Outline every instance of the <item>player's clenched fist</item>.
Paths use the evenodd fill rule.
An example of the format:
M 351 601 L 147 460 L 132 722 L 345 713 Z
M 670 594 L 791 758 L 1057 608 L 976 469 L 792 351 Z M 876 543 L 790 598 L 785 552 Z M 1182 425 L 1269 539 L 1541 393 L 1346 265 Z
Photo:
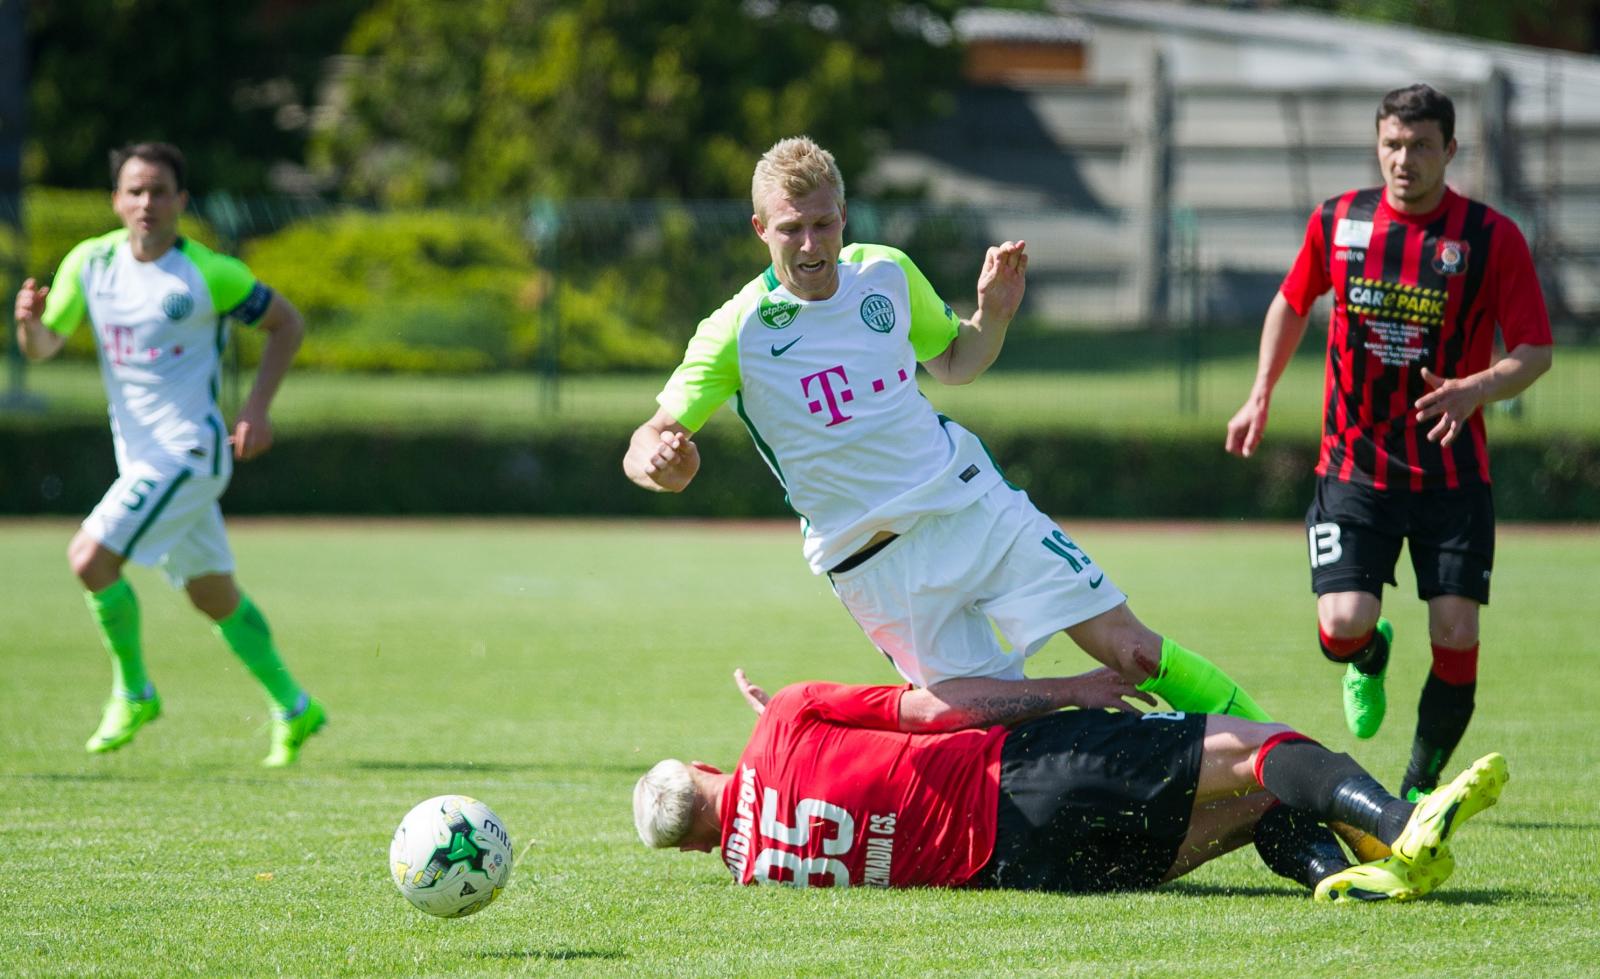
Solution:
M 690 433 L 675 426 L 670 427 L 647 423 L 635 432 L 624 460 L 624 472 L 636 484 L 655 491 L 679 492 L 686 488 L 698 472 L 700 461 L 698 449 L 692 440 Z
M 49 286 L 37 286 L 34 278 L 28 278 L 23 284 L 16 298 L 14 316 L 19 325 L 31 326 L 43 315 L 46 298 L 49 292 Z

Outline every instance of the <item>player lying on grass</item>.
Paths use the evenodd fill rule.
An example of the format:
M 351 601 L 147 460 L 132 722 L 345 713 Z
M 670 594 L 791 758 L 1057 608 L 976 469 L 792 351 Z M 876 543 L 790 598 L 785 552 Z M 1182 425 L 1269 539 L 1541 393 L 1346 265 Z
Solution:
M 1336 753 L 1281 724 L 1259 723 L 1224 715 L 1136 712 L 1117 699 L 1133 689 L 1107 669 L 1080 676 L 1083 706 L 1120 708 L 1021 712 L 1016 726 L 971 727 L 930 689 L 812 682 L 788 686 L 769 697 L 737 672 L 739 686 L 760 716 L 735 770 L 727 774 L 702 762 L 661 761 L 637 782 L 633 813 L 640 838 L 651 847 L 709 851 L 715 846 L 738 882 L 803 886 L 971 886 L 1085 892 L 1149 888 L 1251 841 L 1272 871 L 1313 889 L 1317 901 L 1410 900 L 1436 888 L 1454 869 L 1446 843 L 1465 819 L 1495 803 L 1508 775 L 1502 755 L 1488 755 L 1416 805 L 1394 797 L 1346 754 Z M 1394 853 L 1372 863 L 1351 865 L 1325 822 L 1346 822 L 1386 842 Z

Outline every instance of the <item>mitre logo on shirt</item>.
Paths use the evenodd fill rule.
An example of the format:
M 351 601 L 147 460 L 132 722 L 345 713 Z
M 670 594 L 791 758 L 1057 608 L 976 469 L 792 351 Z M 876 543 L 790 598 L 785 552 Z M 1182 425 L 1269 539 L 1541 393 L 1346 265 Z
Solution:
M 868 327 L 879 333 L 889 333 L 895 327 L 896 317 L 893 304 L 887 297 L 873 292 L 862 301 L 860 308 L 861 318 Z
M 798 303 L 775 299 L 769 296 L 764 296 L 758 306 L 758 317 L 765 326 L 771 329 L 782 329 L 792 324 L 797 317 L 801 307 Z
M 164 297 L 161 303 L 162 310 L 168 318 L 175 321 L 183 319 L 191 314 L 194 307 L 194 300 L 188 293 L 174 292 Z
M 1432 261 L 1432 266 L 1435 271 L 1443 275 L 1450 276 L 1459 275 L 1466 270 L 1469 253 L 1469 246 L 1465 241 L 1450 239 L 1440 239 L 1436 244 L 1435 256 Z
M 1365 248 L 1369 245 L 1373 226 L 1371 221 L 1356 220 L 1345 218 L 1338 221 L 1335 228 L 1333 244 L 1337 247 L 1348 247 Z

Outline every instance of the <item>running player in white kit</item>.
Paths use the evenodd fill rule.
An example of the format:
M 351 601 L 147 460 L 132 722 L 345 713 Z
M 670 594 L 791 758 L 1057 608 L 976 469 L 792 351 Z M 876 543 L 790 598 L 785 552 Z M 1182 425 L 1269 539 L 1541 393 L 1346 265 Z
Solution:
M 139 143 L 112 152 L 113 206 L 124 228 L 80 243 L 66 256 L 48 288 L 28 279 L 16 298 L 15 313 L 20 347 L 33 360 L 58 354 L 70 334 L 86 321 L 96 330 L 119 476 L 69 544 L 68 556 L 113 664 L 113 692 L 86 750 L 97 753 L 118 749 L 161 712 L 161 701 L 143 666 L 139 604 L 121 569 L 126 560 L 160 568 L 214 624 L 214 630 L 261 684 L 274 704 L 270 751 L 263 764 L 275 768 L 293 763 L 304 741 L 326 721 L 325 708 L 302 689 L 283 665 L 263 614 L 233 580 L 234 563 L 218 503 L 237 460 L 251 459 L 269 450 L 273 437 L 267 410 L 302 340 L 304 323 L 291 303 L 258 281 L 244 264 L 178 235 L 178 220 L 188 202 L 182 152 L 166 143 Z M 267 336 L 256 380 L 230 434 L 217 403 L 219 367 L 227 316 Z
M 1078 678 L 1024 679 L 1023 661 L 1060 630 L 1122 680 L 1185 711 L 1267 719 L 1247 694 L 1211 662 L 1145 626 L 1129 611 L 1126 596 L 1082 550 L 1005 477 L 977 436 L 935 411 L 917 387 L 918 364 L 943 384 L 967 384 L 993 364 L 1024 292 L 1026 243 L 1009 241 L 989 249 L 977 284 L 978 309 L 969 321 L 958 318 L 904 252 L 881 245 L 843 243 L 846 209 L 843 179 L 831 154 L 804 136 L 780 141 L 757 163 L 752 183 L 753 227 L 768 247 L 772 265 L 702 323 L 657 400 L 659 408 L 633 435 L 622 466 L 631 481 L 653 491 L 680 492 L 694 479 L 701 461 L 692 436 L 719 406 L 731 400 L 802 522 L 805 555 L 814 573 L 824 574 L 857 623 L 908 682 L 935 689 L 976 725 L 1026 704 L 1037 711 L 1079 702 Z

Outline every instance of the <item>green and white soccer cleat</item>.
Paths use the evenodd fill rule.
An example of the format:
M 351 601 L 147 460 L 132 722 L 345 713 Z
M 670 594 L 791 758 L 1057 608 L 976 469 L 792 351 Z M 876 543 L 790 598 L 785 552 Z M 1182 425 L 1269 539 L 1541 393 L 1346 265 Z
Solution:
M 1447 880 L 1454 871 L 1454 861 L 1448 849 L 1441 845 L 1432 859 L 1413 864 L 1393 856 L 1372 862 L 1353 866 L 1329 876 L 1318 883 L 1314 892 L 1314 900 L 1323 903 L 1344 903 L 1382 901 L 1410 901 L 1430 893 Z
M 149 697 L 141 699 L 131 699 L 115 693 L 106 703 L 100 725 L 84 745 L 89 753 L 103 753 L 117 749 L 131 741 L 140 727 L 160 716 L 161 704 L 159 696 L 152 690 Z
M 261 764 L 266 767 L 284 767 L 293 763 L 305 742 L 325 724 L 327 717 L 323 704 L 313 698 L 308 698 L 305 708 L 297 715 L 287 718 L 275 714 L 271 723 L 271 750 Z
M 1342 681 L 1344 713 L 1348 728 L 1357 738 L 1368 739 L 1377 733 L 1385 717 L 1387 703 L 1384 683 L 1388 666 L 1386 659 L 1384 669 L 1374 676 L 1364 673 L 1352 664 L 1347 666 Z M 1387 646 L 1392 646 L 1393 626 L 1387 619 L 1380 617 L 1375 627 Z
M 1390 846 L 1397 857 L 1418 866 L 1433 859 L 1459 826 L 1473 815 L 1494 805 L 1509 777 L 1507 762 L 1500 753 L 1492 753 L 1479 759 L 1448 784 L 1433 791 L 1418 803 L 1405 827 Z

